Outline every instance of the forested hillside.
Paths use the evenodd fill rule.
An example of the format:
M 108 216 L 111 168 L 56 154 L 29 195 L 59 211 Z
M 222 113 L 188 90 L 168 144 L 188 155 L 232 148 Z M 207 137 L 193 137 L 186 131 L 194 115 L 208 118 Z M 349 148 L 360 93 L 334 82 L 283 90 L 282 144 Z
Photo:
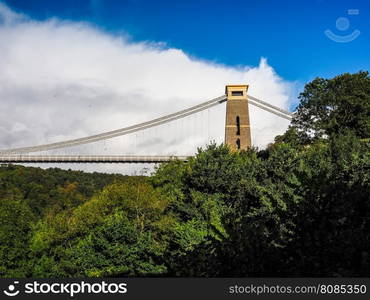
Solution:
M 188 162 L 175 161 L 160 165 L 150 177 L 137 177 L 22 167 L 13 165 L 0 167 L 0 277 L 19 277 L 184 276 L 219 277 L 240 276 L 321 276 L 370 276 L 370 187 L 369 189 L 370 78 L 366 71 L 354 74 L 344 74 L 331 79 L 317 78 L 306 86 L 300 97 L 300 105 L 291 125 L 284 135 L 278 137 L 265 149 L 233 152 L 223 145 L 210 145 L 205 149 L 199 149 L 197 155 Z

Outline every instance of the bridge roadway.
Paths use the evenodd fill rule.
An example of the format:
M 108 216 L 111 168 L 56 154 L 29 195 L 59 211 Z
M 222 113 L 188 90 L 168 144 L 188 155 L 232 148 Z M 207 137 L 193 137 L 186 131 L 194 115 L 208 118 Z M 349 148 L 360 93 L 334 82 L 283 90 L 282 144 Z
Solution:
M 189 156 L 131 156 L 123 155 L 125 156 L 115 155 L 111 156 L 101 155 L 93 155 L 89 156 L 83 155 L 0 155 L 0 163 L 157 163 L 168 162 L 174 160 L 188 161 Z

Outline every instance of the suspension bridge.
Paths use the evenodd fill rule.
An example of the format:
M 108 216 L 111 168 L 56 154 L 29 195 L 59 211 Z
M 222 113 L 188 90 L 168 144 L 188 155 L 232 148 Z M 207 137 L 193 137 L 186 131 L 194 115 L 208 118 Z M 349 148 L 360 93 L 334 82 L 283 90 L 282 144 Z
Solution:
M 252 105 L 287 120 L 292 120 L 293 114 L 286 110 L 273 105 L 266 101 L 257 98 L 247 94 L 248 90 L 248 85 L 227 85 L 225 89 L 225 94 L 191 107 L 155 119 L 130 126 L 89 136 L 52 143 L 38 145 L 0 150 L 0 163 L 156 163 L 167 162 L 173 160 L 188 160 L 189 156 L 183 155 L 84 155 L 80 154 L 68 155 L 57 155 L 45 154 L 45 152 L 95 143 L 105 141 L 139 132 L 188 117 L 226 102 L 225 135 L 224 143 L 234 151 L 244 150 L 251 146 L 251 133 L 249 117 L 249 105 Z M 33 154 L 38 152 L 43 154 Z

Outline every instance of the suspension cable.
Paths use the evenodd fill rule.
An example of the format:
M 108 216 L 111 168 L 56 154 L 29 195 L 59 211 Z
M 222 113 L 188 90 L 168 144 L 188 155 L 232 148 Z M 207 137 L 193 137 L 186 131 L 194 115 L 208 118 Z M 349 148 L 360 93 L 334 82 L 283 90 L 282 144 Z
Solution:
M 125 135 L 163 124 L 186 117 L 190 115 L 210 108 L 226 101 L 227 99 L 226 94 L 213 99 L 180 111 L 158 118 L 152 120 L 127 127 L 99 134 L 86 137 L 59 142 L 46 144 L 35 146 L 0 150 L 0 154 L 26 153 L 37 152 L 76 146 L 109 139 L 116 137 Z M 252 96 L 248 95 L 248 103 L 288 120 L 292 120 L 293 114 L 287 111 L 262 100 L 256 98 Z
M 278 111 L 286 115 L 293 116 L 293 114 L 288 111 L 273 105 L 267 102 L 260 99 L 254 97 L 250 95 L 248 95 L 248 99 L 253 100 L 258 103 L 266 106 L 273 109 Z
M 284 114 L 276 111 L 272 109 L 266 107 L 260 104 L 250 100 L 247 102 L 249 103 L 264 110 L 274 114 L 280 117 L 288 120 L 292 120 L 292 114 Z
M 44 151 L 48 150 L 64 148 L 74 146 L 95 142 L 119 136 L 125 135 L 145 129 L 160 125 L 165 123 L 185 117 L 192 114 L 209 108 L 224 102 L 226 101 L 226 94 L 218 97 L 195 106 L 156 119 L 120 129 L 86 137 L 54 143 L 46 144 L 35 146 L 0 150 L 0 154 L 22 153 L 26 153 Z

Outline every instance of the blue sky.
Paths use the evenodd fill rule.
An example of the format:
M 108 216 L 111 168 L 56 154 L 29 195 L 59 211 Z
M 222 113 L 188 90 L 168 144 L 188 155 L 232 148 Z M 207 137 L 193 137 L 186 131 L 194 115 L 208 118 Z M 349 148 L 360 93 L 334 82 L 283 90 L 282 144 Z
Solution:
M 269 63 L 282 78 L 303 83 L 317 76 L 331 77 L 344 72 L 355 72 L 359 70 L 370 70 L 370 1 L 366 0 L 349 1 L 319 0 L 304 1 L 242 0 L 229 1 L 225 0 L 158 0 L 154 1 L 136 0 L 65 0 L 61 1 L 47 0 L 5 0 L 4 2 L 15 11 L 24 13 L 37 20 L 43 20 L 54 17 L 76 21 L 86 21 L 103 30 L 115 34 L 128 34 L 133 41 L 146 41 L 163 42 L 170 47 L 178 48 L 195 57 L 231 66 L 245 65 L 256 66 L 262 57 L 267 58 Z M 354 40 L 347 43 L 340 43 L 330 40 L 323 32 L 328 29 L 340 36 L 348 36 L 355 30 L 360 30 L 360 35 Z M 347 24 L 341 27 L 335 23 L 341 17 L 342 24 L 347 20 Z M 358 9 L 356 14 L 348 14 L 348 9 Z

